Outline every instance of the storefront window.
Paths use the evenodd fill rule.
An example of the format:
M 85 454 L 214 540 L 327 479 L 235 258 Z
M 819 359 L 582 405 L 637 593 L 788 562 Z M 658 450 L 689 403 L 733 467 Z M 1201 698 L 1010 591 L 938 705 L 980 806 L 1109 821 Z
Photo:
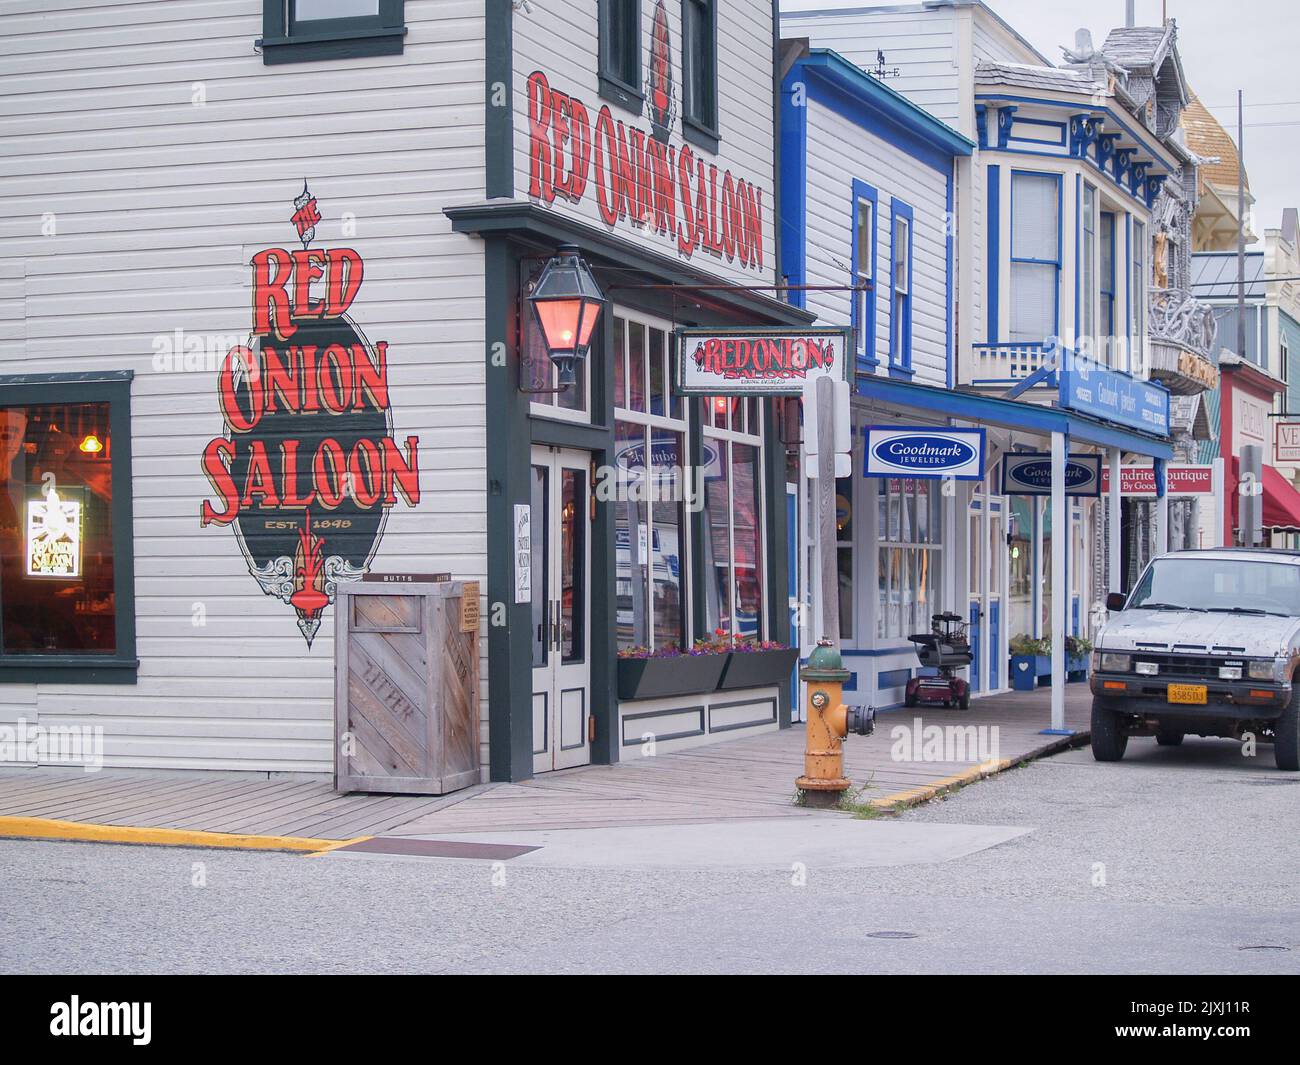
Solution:
M 704 463 L 705 536 L 702 546 L 705 578 L 705 616 L 710 629 L 758 639 L 763 637 L 762 456 L 760 414 L 757 400 L 717 397 L 705 400 Z
M 5 655 L 111 655 L 117 650 L 113 528 L 113 444 L 107 402 L 0 407 L 0 650 Z
M 840 633 L 842 639 L 848 641 L 853 639 L 854 632 L 853 587 L 853 477 L 836 479 L 836 519 L 837 569 L 839 597 Z
M 911 634 L 929 631 L 932 616 L 937 610 L 941 560 L 940 488 L 937 480 L 883 479 L 876 482 L 879 532 L 877 637 L 900 640 Z
M 1033 550 L 1033 499 L 1022 496 L 1009 497 L 1010 514 L 1009 541 L 1008 629 L 1012 636 L 1022 634 L 1033 635 L 1032 606 Z
M 615 449 L 619 489 L 615 502 L 617 633 L 619 647 L 648 647 L 658 649 L 684 646 L 685 497 L 691 487 L 686 474 L 686 426 L 680 398 L 671 395 L 673 360 L 670 332 L 662 326 L 622 316 L 614 317 Z

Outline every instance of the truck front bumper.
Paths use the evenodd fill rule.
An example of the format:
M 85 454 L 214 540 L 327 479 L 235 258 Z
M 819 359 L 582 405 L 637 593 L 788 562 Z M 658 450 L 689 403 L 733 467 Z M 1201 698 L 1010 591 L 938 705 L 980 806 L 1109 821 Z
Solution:
M 1156 677 L 1095 672 L 1090 677 L 1090 690 L 1114 709 L 1125 713 L 1197 719 L 1259 720 L 1276 718 L 1291 701 L 1292 686 L 1261 682 L 1208 680 L 1200 677 L 1167 675 Z M 1206 704 L 1173 703 L 1167 698 L 1170 684 L 1203 685 L 1207 691 Z

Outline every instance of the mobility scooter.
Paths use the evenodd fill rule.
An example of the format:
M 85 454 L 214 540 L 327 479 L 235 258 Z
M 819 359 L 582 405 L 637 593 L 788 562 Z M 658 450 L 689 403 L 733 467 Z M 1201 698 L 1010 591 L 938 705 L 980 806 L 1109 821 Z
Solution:
M 908 681 L 905 691 L 905 706 L 910 708 L 922 703 L 934 704 L 940 703 L 947 707 L 956 706 L 963 710 L 969 709 L 970 691 L 969 683 L 956 675 L 956 670 L 970 665 L 973 660 L 966 624 L 960 615 L 951 612 L 932 615 L 932 627 L 930 633 L 910 635 L 907 639 L 916 645 L 918 658 L 922 666 L 937 669 L 937 675 L 914 677 Z

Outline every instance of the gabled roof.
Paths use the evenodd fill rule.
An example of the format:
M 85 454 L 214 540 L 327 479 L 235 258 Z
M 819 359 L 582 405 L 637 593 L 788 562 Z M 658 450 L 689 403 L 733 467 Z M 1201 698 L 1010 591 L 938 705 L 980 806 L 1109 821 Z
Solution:
M 1131 72 L 1156 72 L 1169 53 L 1174 38 L 1169 26 L 1156 27 L 1122 27 L 1111 30 L 1100 51 Z
M 884 83 L 831 49 L 815 48 L 797 63 L 806 70 L 817 73 L 862 104 L 919 137 L 925 142 L 949 156 L 970 156 L 975 146 L 972 141 Z

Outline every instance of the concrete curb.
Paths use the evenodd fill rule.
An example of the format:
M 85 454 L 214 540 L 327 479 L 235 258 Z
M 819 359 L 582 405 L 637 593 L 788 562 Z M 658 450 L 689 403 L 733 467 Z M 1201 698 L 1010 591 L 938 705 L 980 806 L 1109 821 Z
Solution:
M 324 853 L 371 838 L 362 836 L 344 840 L 332 840 L 301 837 L 246 835 L 178 829 L 110 825 L 30 817 L 0 816 L 0 838 L 16 838 L 184 847 L 286 851 L 313 854 Z
M 1043 745 L 1013 759 L 1004 759 L 994 763 L 984 763 L 958 773 L 937 779 L 929 784 L 888 795 L 871 801 L 869 805 L 878 810 L 894 812 L 921 804 L 1002 772 L 1023 762 L 1038 759 L 1088 742 L 1091 734 L 1087 729 L 1073 735 L 1059 738 Z

